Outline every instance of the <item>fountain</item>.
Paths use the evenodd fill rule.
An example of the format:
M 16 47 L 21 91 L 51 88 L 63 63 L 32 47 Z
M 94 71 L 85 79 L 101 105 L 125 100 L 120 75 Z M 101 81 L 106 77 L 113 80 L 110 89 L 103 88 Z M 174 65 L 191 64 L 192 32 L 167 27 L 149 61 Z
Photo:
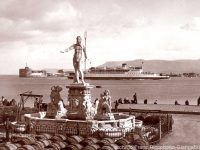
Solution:
M 33 114 L 25 114 L 25 120 L 28 128 L 28 132 L 33 134 L 40 133 L 65 134 L 63 135 L 79 135 L 88 137 L 89 136 L 106 137 L 110 137 L 115 138 L 124 137 L 126 133 L 131 132 L 135 127 L 135 120 L 134 116 L 130 116 L 125 114 L 119 113 L 111 113 L 111 98 L 109 90 L 105 90 L 101 96 L 100 100 L 97 103 L 99 104 L 94 107 L 92 106 L 92 102 L 91 89 L 95 87 L 94 85 L 90 85 L 89 83 L 85 83 L 83 75 L 83 72 L 80 68 L 80 56 L 80 51 L 76 51 L 84 48 L 80 46 L 80 37 L 77 37 L 77 43 L 65 51 L 68 51 L 74 48 L 75 52 L 73 61 L 75 72 L 74 83 L 67 85 L 66 87 L 68 90 L 68 101 L 69 105 L 64 109 L 63 105 L 63 101 L 60 95 L 61 87 L 57 86 L 53 86 L 51 89 L 51 93 L 50 95 L 51 101 L 48 105 L 47 112 L 41 112 Z M 81 83 L 79 80 L 79 72 L 81 77 Z M 86 51 L 83 49 L 85 56 L 86 58 Z
M 61 100 L 53 99 L 48 105 L 47 112 L 42 112 L 31 114 L 24 114 L 25 119 L 28 129 L 28 133 L 36 134 L 41 133 L 61 134 L 68 135 L 79 135 L 87 137 L 90 136 L 95 136 L 103 138 L 104 137 L 108 137 L 117 138 L 125 136 L 125 133 L 130 132 L 135 128 L 135 120 L 134 116 L 130 116 L 125 114 L 119 113 L 111 113 L 111 104 L 107 101 L 111 100 L 111 96 L 109 95 L 108 90 L 105 91 L 98 103 L 97 108 L 93 107 L 91 101 L 91 90 L 94 86 L 92 85 L 72 84 L 65 87 L 69 88 L 68 93 L 68 97 L 69 105 L 67 106 L 67 110 L 62 108 L 64 108 Z
M 141 148 L 148 149 L 149 145 L 148 141 L 153 142 L 160 140 L 162 131 L 161 124 L 161 119 L 160 119 L 158 129 L 151 126 L 142 127 L 143 121 L 136 120 L 134 116 L 121 113 L 113 113 L 111 103 L 111 95 L 109 90 L 105 90 L 100 96 L 100 100 L 95 100 L 95 106 L 92 105 L 92 96 L 91 89 L 97 87 L 84 81 L 83 71 L 80 68 L 80 58 L 83 54 L 80 52 L 83 48 L 80 44 L 80 37 L 77 37 L 77 43 L 71 46 L 67 51 L 71 50 L 71 47 L 75 49 L 73 61 L 75 72 L 74 82 L 65 86 L 68 90 L 68 100 L 67 98 L 68 105 L 64 106 L 64 101 L 61 97 L 60 93 L 63 89 L 59 86 L 52 86 L 50 94 L 50 102 L 47 106 L 47 111 L 23 115 L 25 119 L 25 124 L 13 124 L 15 131 L 22 133 L 25 129 L 29 136 L 33 136 L 34 138 L 30 137 L 18 139 L 18 137 L 13 138 L 15 144 L 17 141 L 23 144 L 22 148 L 30 148 L 36 147 L 43 150 L 46 147 L 56 149 L 62 149 L 67 147 L 67 149 L 83 149 L 98 149 L 102 146 L 102 149 L 132 149 Z M 8 143 L 5 147 L 13 146 Z M 81 82 L 79 80 L 79 74 L 80 72 Z M 86 51 L 84 51 L 85 56 L 86 58 Z M 134 147 L 136 146 L 143 146 L 141 147 Z

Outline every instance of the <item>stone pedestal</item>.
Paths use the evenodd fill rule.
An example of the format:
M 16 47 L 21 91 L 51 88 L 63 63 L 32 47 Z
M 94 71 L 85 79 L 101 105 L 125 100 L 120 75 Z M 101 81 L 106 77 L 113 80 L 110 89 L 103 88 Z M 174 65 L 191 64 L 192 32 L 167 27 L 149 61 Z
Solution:
M 58 109 L 57 105 L 56 105 L 51 102 L 51 104 L 50 102 L 47 106 L 47 109 L 46 116 L 44 117 L 49 118 L 55 118 L 55 117 L 57 114 Z
M 95 110 L 92 106 L 91 99 L 91 89 L 95 87 L 95 86 L 87 84 L 86 85 L 80 84 L 71 84 L 65 87 L 68 88 L 69 88 L 68 96 L 69 106 L 67 114 L 67 118 L 69 119 L 76 120 L 88 120 L 93 119 L 93 118 L 95 114 Z

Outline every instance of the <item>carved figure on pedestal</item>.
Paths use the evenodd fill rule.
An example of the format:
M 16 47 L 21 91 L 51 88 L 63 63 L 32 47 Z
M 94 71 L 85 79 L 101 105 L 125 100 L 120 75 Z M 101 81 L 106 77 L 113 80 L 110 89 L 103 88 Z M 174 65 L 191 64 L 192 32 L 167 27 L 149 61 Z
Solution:
M 108 113 L 111 113 L 111 98 L 109 90 L 105 90 L 103 94 L 101 94 L 101 98 L 100 98 L 97 110 L 97 114 L 102 115 L 104 115 Z
M 73 63 L 74 68 L 75 72 L 74 83 L 80 83 L 79 79 L 79 75 L 80 75 L 81 81 L 84 85 L 85 83 L 84 78 L 84 74 L 82 68 L 81 70 L 81 65 L 82 53 L 84 53 L 85 60 L 84 60 L 86 64 L 86 61 L 87 57 L 86 50 L 85 46 L 81 44 L 81 40 L 82 40 L 80 36 L 77 36 L 76 39 L 76 44 L 71 45 L 71 46 L 63 51 L 60 51 L 61 53 L 68 52 L 71 50 L 74 50 Z
M 96 110 L 92 105 L 90 97 L 86 96 L 85 98 L 85 102 L 84 100 L 82 106 L 83 104 L 83 111 L 84 111 L 86 116 L 90 117 L 90 119 L 94 117 L 96 113 L 96 111 L 94 110 Z
M 51 95 L 50 93 L 51 102 L 56 105 L 57 105 L 60 100 L 62 100 L 61 96 L 60 95 L 61 90 L 62 92 L 62 88 L 59 86 L 54 86 L 52 87 L 51 88 Z
M 57 113 L 55 117 L 55 118 L 60 119 L 61 117 L 66 116 L 67 111 L 64 107 L 63 101 L 59 101 L 58 104 L 58 108 Z
M 60 95 L 60 93 L 62 90 L 63 89 L 59 86 L 55 86 L 51 87 L 51 92 L 50 96 L 51 102 L 48 104 L 47 109 L 47 117 L 53 118 L 55 117 L 59 118 L 65 115 L 63 114 L 66 114 L 66 109 L 64 109 L 64 106 L 63 101 Z
M 79 100 L 77 99 L 73 99 L 72 104 L 72 108 L 74 109 L 78 109 L 79 107 Z

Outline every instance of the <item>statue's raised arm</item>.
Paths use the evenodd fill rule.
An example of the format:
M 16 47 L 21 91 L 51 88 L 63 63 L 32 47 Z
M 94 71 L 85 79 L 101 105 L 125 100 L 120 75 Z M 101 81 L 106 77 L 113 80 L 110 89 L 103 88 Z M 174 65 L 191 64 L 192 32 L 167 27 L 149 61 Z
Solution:
M 64 50 L 65 51 L 59 51 L 62 53 L 68 52 L 74 49 L 74 44 L 72 45 Z

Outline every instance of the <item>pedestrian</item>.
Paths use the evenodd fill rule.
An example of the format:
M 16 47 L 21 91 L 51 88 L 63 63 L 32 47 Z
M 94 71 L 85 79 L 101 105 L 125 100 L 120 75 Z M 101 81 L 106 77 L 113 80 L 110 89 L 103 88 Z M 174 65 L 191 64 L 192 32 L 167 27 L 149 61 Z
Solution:
M 14 99 L 12 99 L 9 104 L 11 106 L 16 106 L 17 104 L 16 100 Z
M 199 98 L 197 100 L 197 106 L 199 106 L 200 104 L 200 95 Z
M 4 96 L 2 96 L 0 102 L 0 106 L 3 106 Z
M 133 100 L 130 101 L 134 104 L 137 104 L 137 97 L 136 92 L 133 96 Z
M 42 111 L 43 109 L 43 101 L 42 97 L 39 97 L 38 104 L 39 111 Z M 64 106 L 64 103 L 62 99 L 61 100 L 63 103 Z
M 155 100 L 154 104 L 157 104 L 157 100 Z
M 119 104 L 123 104 L 123 102 L 122 98 L 119 98 L 118 101 Z
M 4 96 L 2 96 L 1 99 L 3 102 L 5 100 Z
M 144 104 L 147 104 L 147 99 L 144 99 Z
M 131 100 L 131 104 L 135 104 L 135 101 L 133 100 Z
M 189 105 L 189 101 L 187 99 L 185 102 L 185 105 Z
M 9 104 L 9 101 L 6 99 L 3 100 L 3 105 L 6 106 L 10 105 Z
M 3 106 L 3 102 L 4 101 L 0 100 L 0 107 Z
M 175 101 L 175 105 L 180 105 L 176 99 Z
M 113 103 L 115 103 L 115 110 L 117 113 L 118 109 L 119 104 L 117 100 Z
M 127 96 L 126 98 L 125 96 L 124 100 L 124 104 L 130 104 L 130 101 Z
M 39 100 L 36 96 L 34 103 L 34 107 L 35 109 L 39 109 Z

